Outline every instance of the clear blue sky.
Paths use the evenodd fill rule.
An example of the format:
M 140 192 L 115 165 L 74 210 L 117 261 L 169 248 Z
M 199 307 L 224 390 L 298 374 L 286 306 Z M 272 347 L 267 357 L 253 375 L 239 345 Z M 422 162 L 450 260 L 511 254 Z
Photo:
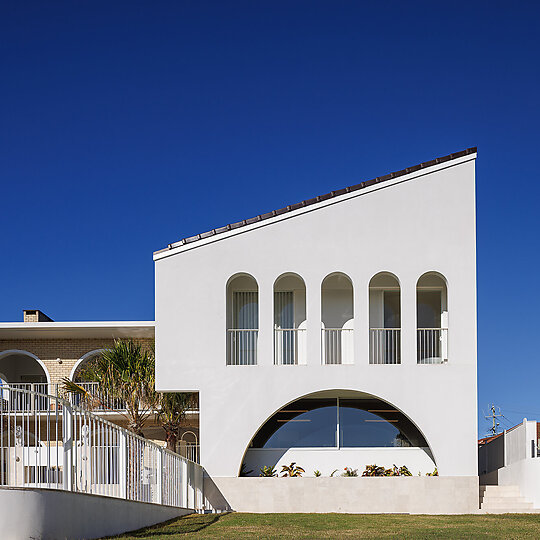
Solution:
M 539 249 L 540 2 L 446 2 L 242 1 L 110 1 L 3 2 L 0 8 L 0 254 L 0 321 L 21 321 L 23 308 L 40 308 L 56 320 L 153 319 L 153 252 L 178 239 L 471 146 L 477 146 L 478 254 L 479 416 L 491 400 L 502 407 L 509 423 L 540 416 L 538 331 L 535 322 L 540 300 L 538 285 Z

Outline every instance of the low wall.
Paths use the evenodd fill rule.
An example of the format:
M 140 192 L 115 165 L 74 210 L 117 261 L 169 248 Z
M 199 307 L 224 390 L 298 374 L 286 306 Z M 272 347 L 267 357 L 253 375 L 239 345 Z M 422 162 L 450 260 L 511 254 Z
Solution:
M 18 540 L 34 538 L 42 540 L 70 540 L 98 538 L 134 530 L 193 512 L 192 510 L 130 501 L 108 497 L 68 492 L 59 490 L 26 488 L 0 487 L 0 535 L 3 540 Z
M 519 486 L 521 496 L 532 502 L 534 508 L 540 508 L 540 458 L 528 458 L 513 463 L 502 468 L 498 469 L 498 485 L 512 485 Z
M 244 512 L 280 513 L 304 512 L 327 513 L 331 512 L 346 513 L 391 513 L 460 514 L 477 512 L 479 507 L 479 490 L 478 477 L 413 477 L 397 477 L 271 478 L 205 478 L 204 489 L 206 500 L 215 510 L 230 510 Z

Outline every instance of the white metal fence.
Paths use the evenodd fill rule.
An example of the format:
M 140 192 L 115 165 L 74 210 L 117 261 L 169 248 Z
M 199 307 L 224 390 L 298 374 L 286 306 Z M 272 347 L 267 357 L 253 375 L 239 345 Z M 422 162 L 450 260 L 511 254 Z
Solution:
M 419 328 L 417 331 L 417 363 L 422 364 L 439 364 L 447 361 L 447 328 Z
M 228 352 L 227 357 L 227 365 L 257 365 L 257 353 L 258 331 L 257 329 L 229 329 L 227 332 L 227 348 Z
M 53 488 L 76 492 L 102 495 L 143 502 L 163 504 L 200 510 L 203 506 L 203 470 L 199 465 L 161 447 L 97 416 L 57 396 L 36 393 L 26 389 L 3 386 L 0 390 L 0 485 L 26 487 Z M 27 407 L 21 410 L 20 404 L 48 403 L 45 409 Z
M 353 328 L 322 328 L 323 348 L 323 364 L 353 364 Z
M 306 356 L 306 330 L 298 328 L 284 329 L 276 328 L 274 331 L 274 363 L 277 365 L 288 365 L 305 364 L 307 359 Z
M 371 328 L 369 335 L 370 354 L 369 359 L 370 364 L 401 364 L 401 329 L 397 328 Z

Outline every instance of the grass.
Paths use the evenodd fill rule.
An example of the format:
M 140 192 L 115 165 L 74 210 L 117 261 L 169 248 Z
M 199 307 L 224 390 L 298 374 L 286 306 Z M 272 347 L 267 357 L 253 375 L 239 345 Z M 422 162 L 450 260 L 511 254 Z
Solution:
M 165 540 L 200 538 L 247 538 L 268 539 L 272 538 L 339 539 L 345 538 L 364 539 L 392 538 L 407 539 L 515 539 L 540 539 L 540 514 L 472 515 L 446 516 L 411 515 L 302 514 L 265 514 L 231 513 L 229 514 L 210 514 L 202 515 L 194 514 L 175 519 L 162 524 L 125 534 L 114 538 L 131 539 Z

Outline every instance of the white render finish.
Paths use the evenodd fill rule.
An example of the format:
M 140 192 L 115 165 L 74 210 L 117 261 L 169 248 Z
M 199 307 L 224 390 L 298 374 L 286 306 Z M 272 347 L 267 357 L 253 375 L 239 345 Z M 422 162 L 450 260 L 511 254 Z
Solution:
M 370 394 L 388 402 L 408 416 L 426 437 L 441 476 L 477 476 L 476 344 L 475 153 L 254 224 L 156 254 L 156 386 L 159 391 L 199 391 L 201 462 L 211 477 L 236 477 L 251 439 L 268 418 L 285 405 L 301 397 L 320 391 L 355 391 Z M 305 284 L 306 306 L 306 363 L 298 365 L 274 365 L 274 283 L 287 272 L 300 276 Z M 401 311 L 401 364 L 369 364 L 369 286 L 371 279 L 382 271 L 394 275 L 399 280 Z M 417 365 L 416 339 L 416 289 L 419 278 L 430 271 L 445 277 L 447 287 L 448 363 Z M 258 342 L 257 365 L 226 365 L 227 283 L 238 274 L 251 275 L 258 285 Z M 353 293 L 353 317 L 352 363 L 323 366 L 321 341 L 322 285 L 327 275 L 343 273 L 351 280 Z M 318 468 L 331 468 L 331 462 Z

